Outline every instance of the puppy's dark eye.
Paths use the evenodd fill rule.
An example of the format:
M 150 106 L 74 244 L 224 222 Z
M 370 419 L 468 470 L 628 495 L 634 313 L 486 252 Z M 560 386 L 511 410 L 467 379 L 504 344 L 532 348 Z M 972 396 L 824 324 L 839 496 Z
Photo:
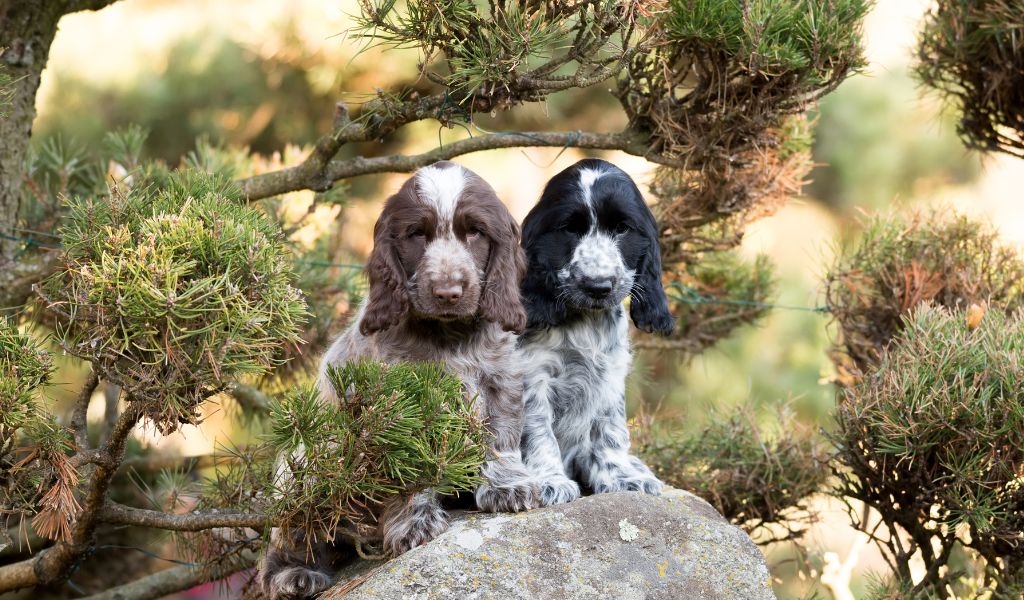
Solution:
M 421 227 L 419 228 L 412 229 L 407 232 L 406 238 L 410 239 L 425 238 L 426 234 L 425 230 Z
M 466 231 L 466 240 L 472 240 L 478 238 L 482 233 L 480 229 L 474 226 L 470 226 Z
M 614 224 L 613 229 L 614 233 L 619 234 L 623 234 L 631 230 L 630 226 L 627 222 L 623 221 L 619 221 Z

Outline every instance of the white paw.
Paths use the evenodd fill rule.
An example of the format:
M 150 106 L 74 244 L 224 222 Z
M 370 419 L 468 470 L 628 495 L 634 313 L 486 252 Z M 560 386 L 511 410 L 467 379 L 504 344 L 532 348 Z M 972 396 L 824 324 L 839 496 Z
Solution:
M 639 475 L 629 477 L 615 478 L 603 482 L 597 483 L 593 486 L 595 493 L 606 493 L 626 491 L 636 491 L 651 495 L 657 496 L 661 495 L 664 484 L 652 475 Z
M 579 486 L 576 482 L 563 476 L 557 476 L 551 478 L 542 480 L 540 487 L 540 501 L 542 506 L 548 506 L 557 504 L 570 502 L 579 498 L 581 494 Z
M 412 509 L 406 514 L 385 524 L 383 535 L 384 550 L 392 556 L 398 556 L 414 548 L 427 543 L 447 531 L 449 524 L 447 513 L 441 507 L 434 504 L 426 504 Z
M 476 503 L 479 509 L 488 512 L 520 512 L 541 506 L 540 489 L 536 481 L 531 478 L 525 478 L 498 486 L 486 483 L 478 487 L 475 494 Z
M 312 570 L 302 566 L 293 566 L 274 573 L 262 573 L 263 588 L 269 600 L 300 600 L 312 598 L 329 587 L 332 582 L 329 576 L 319 571 Z

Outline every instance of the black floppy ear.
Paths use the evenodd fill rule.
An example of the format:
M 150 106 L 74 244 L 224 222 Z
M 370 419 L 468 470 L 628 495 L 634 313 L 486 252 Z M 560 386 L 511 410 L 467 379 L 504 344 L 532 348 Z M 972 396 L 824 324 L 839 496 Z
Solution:
M 525 309 L 521 300 L 519 287 L 526 270 L 525 255 L 519 244 L 520 232 L 519 227 L 507 212 L 503 217 L 504 223 L 499 224 L 496 231 L 491 232 L 492 246 L 485 274 L 485 286 L 479 302 L 479 313 L 486 320 L 499 323 L 505 331 L 521 332 L 525 329 L 527 321 Z
M 540 218 L 532 210 L 523 223 L 523 245 L 527 261 L 526 276 L 521 286 L 522 298 L 528 319 L 528 327 L 551 327 L 560 325 L 566 320 L 567 312 L 565 304 L 559 301 L 558 294 L 560 287 L 556 273 L 546 266 L 547 262 L 539 255 L 545 251 L 538 242 L 541 231 Z
M 661 279 L 662 269 L 660 251 L 656 227 L 647 232 L 648 244 L 644 254 L 639 260 L 635 275 L 630 304 L 630 315 L 636 327 L 644 332 L 668 335 L 674 331 L 675 322 L 668 308 L 668 303 Z
M 390 234 L 386 216 L 382 215 L 375 224 L 374 239 L 374 246 L 366 266 L 366 271 L 370 285 L 369 296 L 365 312 L 359 325 L 360 334 L 367 335 L 395 326 L 406 313 L 409 305 L 405 274 L 399 262 L 394 242 Z

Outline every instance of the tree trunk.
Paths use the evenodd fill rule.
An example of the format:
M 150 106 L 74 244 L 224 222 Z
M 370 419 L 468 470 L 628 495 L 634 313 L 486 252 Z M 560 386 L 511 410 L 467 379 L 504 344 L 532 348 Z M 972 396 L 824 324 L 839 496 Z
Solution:
M 56 251 L 22 255 L 20 243 L 7 237 L 18 237 L 16 229 L 22 191 L 25 158 L 30 142 L 33 122 L 36 116 L 35 99 L 41 77 L 61 16 L 83 10 L 97 10 L 118 0 L 0 0 L 0 65 L 13 79 L 11 106 L 4 106 L 5 118 L 0 118 L 0 309 L 19 307 L 31 293 L 32 285 L 53 272 L 58 263 Z
M 24 162 L 30 139 L 32 124 L 36 114 L 35 97 L 60 17 L 66 12 L 66 2 L 30 0 L 0 0 L 0 63 L 14 80 L 12 103 L 7 109 L 7 118 L 0 120 L 0 232 L 9 236 L 14 235 L 19 209 Z M 5 238 L 0 240 L 0 269 L 7 270 L 5 263 L 12 261 L 18 249 L 18 243 Z

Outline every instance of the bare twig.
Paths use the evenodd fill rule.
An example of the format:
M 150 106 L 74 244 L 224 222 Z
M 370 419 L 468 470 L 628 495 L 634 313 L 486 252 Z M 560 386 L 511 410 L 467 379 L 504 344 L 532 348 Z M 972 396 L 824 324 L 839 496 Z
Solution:
M 324 181 L 332 182 L 362 175 L 390 172 L 409 172 L 437 161 L 490 149 L 526 147 L 567 147 L 624 151 L 659 164 L 680 166 L 675 159 L 650 154 L 643 136 L 628 130 L 618 133 L 601 133 L 574 131 L 566 132 L 507 132 L 487 134 L 453 142 L 418 155 L 395 155 L 369 158 L 359 157 L 330 161 L 321 172 L 311 169 L 308 162 L 313 155 L 300 165 L 243 179 L 238 182 L 249 199 L 255 200 L 301 189 L 321 189 Z
M 167 530 L 192 532 L 224 527 L 241 527 L 259 529 L 266 527 L 270 521 L 266 515 L 255 513 L 214 512 L 204 513 L 193 513 L 177 515 L 147 509 L 135 508 L 109 502 L 96 514 L 99 521 L 112 524 L 140 526 Z
M 0 591 L 17 590 L 35 585 L 39 581 L 33 568 L 38 558 L 32 558 L 1 567 L 0 568 Z
M 237 558 L 225 565 L 198 567 L 183 565 L 164 570 L 132 582 L 88 597 L 84 600 L 148 600 L 162 597 L 189 589 L 198 585 L 221 579 L 253 567 L 257 561 L 254 556 Z
M 111 382 L 106 382 L 104 391 L 105 405 L 104 419 L 102 436 L 105 437 L 109 436 L 117 420 L 118 414 L 118 408 L 121 392 L 121 386 Z
M 89 444 L 87 426 L 87 412 L 91 398 L 97 387 L 99 382 L 98 375 L 95 370 L 90 370 L 89 375 L 79 395 L 75 401 L 70 424 L 78 450 L 83 451 L 89 449 Z
M 235 399 L 245 412 L 255 413 L 254 412 L 266 413 L 270 409 L 272 398 L 255 387 L 250 386 L 236 382 L 231 382 L 226 387 L 225 391 Z
M 64 579 L 74 564 L 89 551 L 96 526 L 99 522 L 98 516 L 105 503 L 110 482 L 123 459 L 125 446 L 130 433 L 141 417 L 142 412 L 139 404 L 130 404 L 128 408 L 119 418 L 108 440 L 96 453 L 98 454 L 81 509 L 75 520 L 69 542 L 60 542 L 33 558 L 16 564 L 0 568 L 0 593 L 32 586 L 54 584 Z

